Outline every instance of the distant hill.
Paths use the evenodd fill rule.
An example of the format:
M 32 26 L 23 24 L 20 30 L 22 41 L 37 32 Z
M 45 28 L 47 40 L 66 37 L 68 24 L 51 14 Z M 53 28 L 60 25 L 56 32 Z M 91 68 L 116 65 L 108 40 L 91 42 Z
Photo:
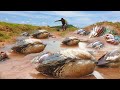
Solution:
M 73 25 L 70 24 L 66 27 L 71 28 L 78 28 Z M 55 28 L 60 29 L 62 27 L 60 26 L 53 26 L 50 28 Z

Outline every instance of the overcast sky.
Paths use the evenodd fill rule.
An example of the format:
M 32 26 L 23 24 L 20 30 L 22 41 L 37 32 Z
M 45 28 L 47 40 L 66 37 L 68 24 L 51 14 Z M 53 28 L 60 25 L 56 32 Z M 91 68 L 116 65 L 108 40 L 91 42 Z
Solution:
M 2 21 L 16 23 L 28 24 L 44 26 L 47 25 L 52 26 L 61 25 L 61 23 L 59 22 L 54 22 L 55 20 L 59 20 L 61 18 L 65 18 L 68 22 L 68 23 L 76 26 L 81 27 L 87 26 L 97 22 L 105 21 L 120 22 L 120 11 L 0 11 L 0 21 Z

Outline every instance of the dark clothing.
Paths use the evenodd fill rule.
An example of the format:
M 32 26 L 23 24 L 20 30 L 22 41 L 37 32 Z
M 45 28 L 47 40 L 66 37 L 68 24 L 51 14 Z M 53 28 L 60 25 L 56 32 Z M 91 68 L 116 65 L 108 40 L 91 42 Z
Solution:
M 65 19 L 61 18 L 61 20 L 58 20 L 55 22 L 60 21 L 62 22 L 62 29 L 65 30 L 66 30 L 67 26 L 67 21 Z
M 63 26 L 62 24 L 62 29 L 65 30 L 67 29 L 67 25 L 65 23 Z
M 62 20 L 57 20 L 62 22 L 62 25 L 68 24 L 67 23 L 65 19 L 60 19 Z

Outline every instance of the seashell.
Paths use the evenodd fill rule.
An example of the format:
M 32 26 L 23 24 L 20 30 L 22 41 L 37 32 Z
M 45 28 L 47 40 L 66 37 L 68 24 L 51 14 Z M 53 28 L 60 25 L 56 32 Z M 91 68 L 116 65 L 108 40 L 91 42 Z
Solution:
M 97 41 L 93 42 L 87 45 L 87 47 L 98 49 L 102 48 L 104 45 L 101 41 Z
M 78 45 L 78 43 L 81 41 L 76 37 L 69 37 L 65 38 L 62 42 L 64 44 L 69 46 Z
M 12 50 L 16 52 L 25 54 L 36 53 L 43 51 L 46 46 L 46 45 L 41 42 L 40 40 L 34 39 L 26 39 L 24 40 L 18 41 L 12 48 Z
M 100 66 L 113 67 L 120 67 L 120 50 L 118 49 L 116 49 L 112 51 L 107 53 L 101 57 L 98 61 L 98 64 L 96 65 Z
M 3 61 L 8 58 L 8 55 L 4 52 L 0 52 L 0 61 Z
M 56 53 L 54 53 L 52 54 L 43 60 L 36 68 L 36 70 L 43 74 L 59 78 L 75 78 L 80 77 L 82 76 L 91 74 L 94 70 L 96 65 L 95 63 L 96 63 L 95 59 L 89 52 L 77 49 L 69 49 L 67 50 L 60 51 Z
M 41 39 L 48 38 L 50 34 L 47 30 L 39 30 L 33 34 L 31 35 L 34 37 L 38 39 Z

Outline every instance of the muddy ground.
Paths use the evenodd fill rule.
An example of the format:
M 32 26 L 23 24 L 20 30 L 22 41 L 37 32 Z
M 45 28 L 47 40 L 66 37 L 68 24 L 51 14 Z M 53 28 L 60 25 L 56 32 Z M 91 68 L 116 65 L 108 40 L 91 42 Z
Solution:
M 0 62 L 0 78 L 3 79 L 56 79 L 54 78 L 40 74 L 39 72 L 35 70 L 35 64 L 31 63 L 31 61 L 33 58 L 41 53 L 49 51 L 52 52 L 56 52 L 60 50 L 63 50 L 69 48 L 79 48 L 84 50 L 93 51 L 94 51 L 94 56 L 98 59 L 107 52 L 120 47 L 120 45 L 113 45 L 106 43 L 106 42 L 103 37 L 98 37 L 89 39 L 88 36 L 81 36 L 76 34 L 72 32 L 71 32 L 64 37 L 57 36 L 54 32 L 55 38 L 49 37 L 51 38 L 45 39 L 40 39 L 44 42 L 42 43 L 46 43 L 47 45 L 43 52 L 30 54 L 26 55 L 24 55 L 12 52 L 11 49 L 14 43 L 9 43 L 1 42 L 0 45 L 0 51 L 4 51 L 8 54 L 10 59 L 9 59 L 5 61 Z M 79 38 L 82 42 L 82 43 L 87 44 L 87 42 L 91 42 L 97 40 L 103 41 L 102 42 L 106 45 L 103 48 L 99 49 L 95 49 L 87 48 L 83 45 L 70 47 L 71 46 L 66 46 L 61 44 L 62 40 L 68 36 L 75 36 Z M 96 67 L 95 70 L 99 72 L 105 79 L 120 79 L 120 68 L 104 68 Z M 76 79 L 96 79 L 93 75 L 90 75 L 86 76 L 78 78 Z

